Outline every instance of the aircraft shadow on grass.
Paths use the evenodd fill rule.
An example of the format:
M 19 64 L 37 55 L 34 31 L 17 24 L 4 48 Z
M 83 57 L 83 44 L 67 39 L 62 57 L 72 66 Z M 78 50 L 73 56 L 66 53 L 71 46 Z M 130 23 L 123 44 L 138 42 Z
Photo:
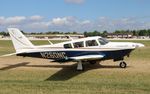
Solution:
M 13 69 L 19 67 L 34 67 L 49 68 L 63 68 L 46 79 L 44 80 L 47 81 L 63 81 L 68 80 L 74 77 L 90 70 L 98 69 L 103 68 L 112 68 L 110 69 L 115 68 L 119 68 L 119 66 L 112 66 L 108 65 L 110 66 L 101 65 L 98 63 L 93 65 L 86 63 L 84 63 L 84 66 L 87 67 L 83 70 L 85 71 L 77 71 L 76 68 L 77 64 L 76 63 L 71 65 L 27 65 L 31 62 L 24 62 L 16 64 L 12 65 L 9 65 L 5 67 L 0 68 L 0 70 L 4 71 L 7 70 Z
M 87 67 L 83 70 L 85 71 L 79 71 L 75 70 L 77 65 L 76 64 L 72 64 L 74 65 L 67 67 L 69 68 L 64 68 L 51 76 L 45 80 L 48 81 L 61 81 L 68 80 L 76 76 L 86 72 L 90 70 L 92 70 L 102 68 L 120 68 L 116 66 L 107 66 L 109 67 L 105 66 L 101 66 L 100 64 L 91 65 L 89 64 L 83 65 Z
M 26 65 L 30 63 L 29 62 L 24 62 L 20 63 L 12 65 L 12 64 L 5 67 L 0 68 L 0 70 L 4 70 L 2 71 L 12 69 L 19 67 L 26 66 Z

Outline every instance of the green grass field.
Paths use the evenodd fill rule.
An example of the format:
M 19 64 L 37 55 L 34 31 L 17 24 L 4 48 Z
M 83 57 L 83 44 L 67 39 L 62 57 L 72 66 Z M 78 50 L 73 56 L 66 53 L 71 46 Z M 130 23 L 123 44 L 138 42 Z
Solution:
M 84 64 L 85 66 L 85 71 L 83 72 L 75 71 L 76 65 L 75 63 L 67 64 L 63 64 L 51 63 L 47 60 L 42 59 L 26 58 L 18 57 L 14 56 L 2 58 L 0 58 L 0 94 L 149 94 L 150 92 L 150 41 L 144 40 L 133 40 L 130 42 L 136 42 L 143 43 L 146 47 L 138 49 L 132 52 L 131 57 L 124 60 L 128 63 L 128 67 L 125 69 L 120 69 L 118 66 L 119 63 L 111 61 L 104 61 L 99 64 L 93 65 L 88 64 Z M 15 52 L 13 47 L 11 41 L 4 41 L 0 40 L 0 55 Z M 46 41 L 32 41 L 33 43 L 37 45 L 44 44 L 48 44 L 48 42 Z M 53 41 L 54 43 L 60 41 Z

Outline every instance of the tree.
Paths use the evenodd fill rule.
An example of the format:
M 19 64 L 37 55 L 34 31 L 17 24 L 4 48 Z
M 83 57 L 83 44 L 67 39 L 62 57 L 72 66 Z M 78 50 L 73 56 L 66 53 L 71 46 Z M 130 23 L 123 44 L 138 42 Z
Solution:
M 86 30 L 84 33 L 85 38 L 86 37 L 88 37 L 88 34 Z
M 133 30 L 132 32 L 133 36 L 138 36 L 138 32 L 137 34 L 136 30 Z
M 148 35 L 150 39 L 150 29 L 147 30 L 148 34 Z
M 139 36 L 143 36 L 144 35 L 143 31 L 139 30 L 138 34 Z
M 95 30 L 92 35 L 93 36 L 99 36 L 100 35 L 100 31 L 99 33 L 97 30 Z
M 74 31 L 73 34 L 78 34 L 78 33 Z
M 102 37 L 107 37 L 108 33 L 106 30 L 102 32 L 104 33 L 101 34 Z
M 9 33 L 7 32 L 2 31 L 1 33 L 0 31 L 0 35 L 7 36 L 9 36 Z

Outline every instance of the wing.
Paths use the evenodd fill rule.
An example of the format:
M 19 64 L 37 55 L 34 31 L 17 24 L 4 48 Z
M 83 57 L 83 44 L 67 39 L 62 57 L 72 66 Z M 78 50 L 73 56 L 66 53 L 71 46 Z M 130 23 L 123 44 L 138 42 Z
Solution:
M 70 59 L 77 60 L 94 60 L 101 59 L 105 56 L 103 55 L 84 55 L 82 56 L 70 57 Z

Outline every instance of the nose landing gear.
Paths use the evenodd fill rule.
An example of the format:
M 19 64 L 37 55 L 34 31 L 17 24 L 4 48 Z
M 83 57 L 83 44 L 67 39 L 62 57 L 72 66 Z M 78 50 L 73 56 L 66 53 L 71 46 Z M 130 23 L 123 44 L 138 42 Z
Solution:
M 122 61 L 121 61 L 119 65 L 121 69 L 122 68 L 126 68 L 127 66 L 126 62 Z

